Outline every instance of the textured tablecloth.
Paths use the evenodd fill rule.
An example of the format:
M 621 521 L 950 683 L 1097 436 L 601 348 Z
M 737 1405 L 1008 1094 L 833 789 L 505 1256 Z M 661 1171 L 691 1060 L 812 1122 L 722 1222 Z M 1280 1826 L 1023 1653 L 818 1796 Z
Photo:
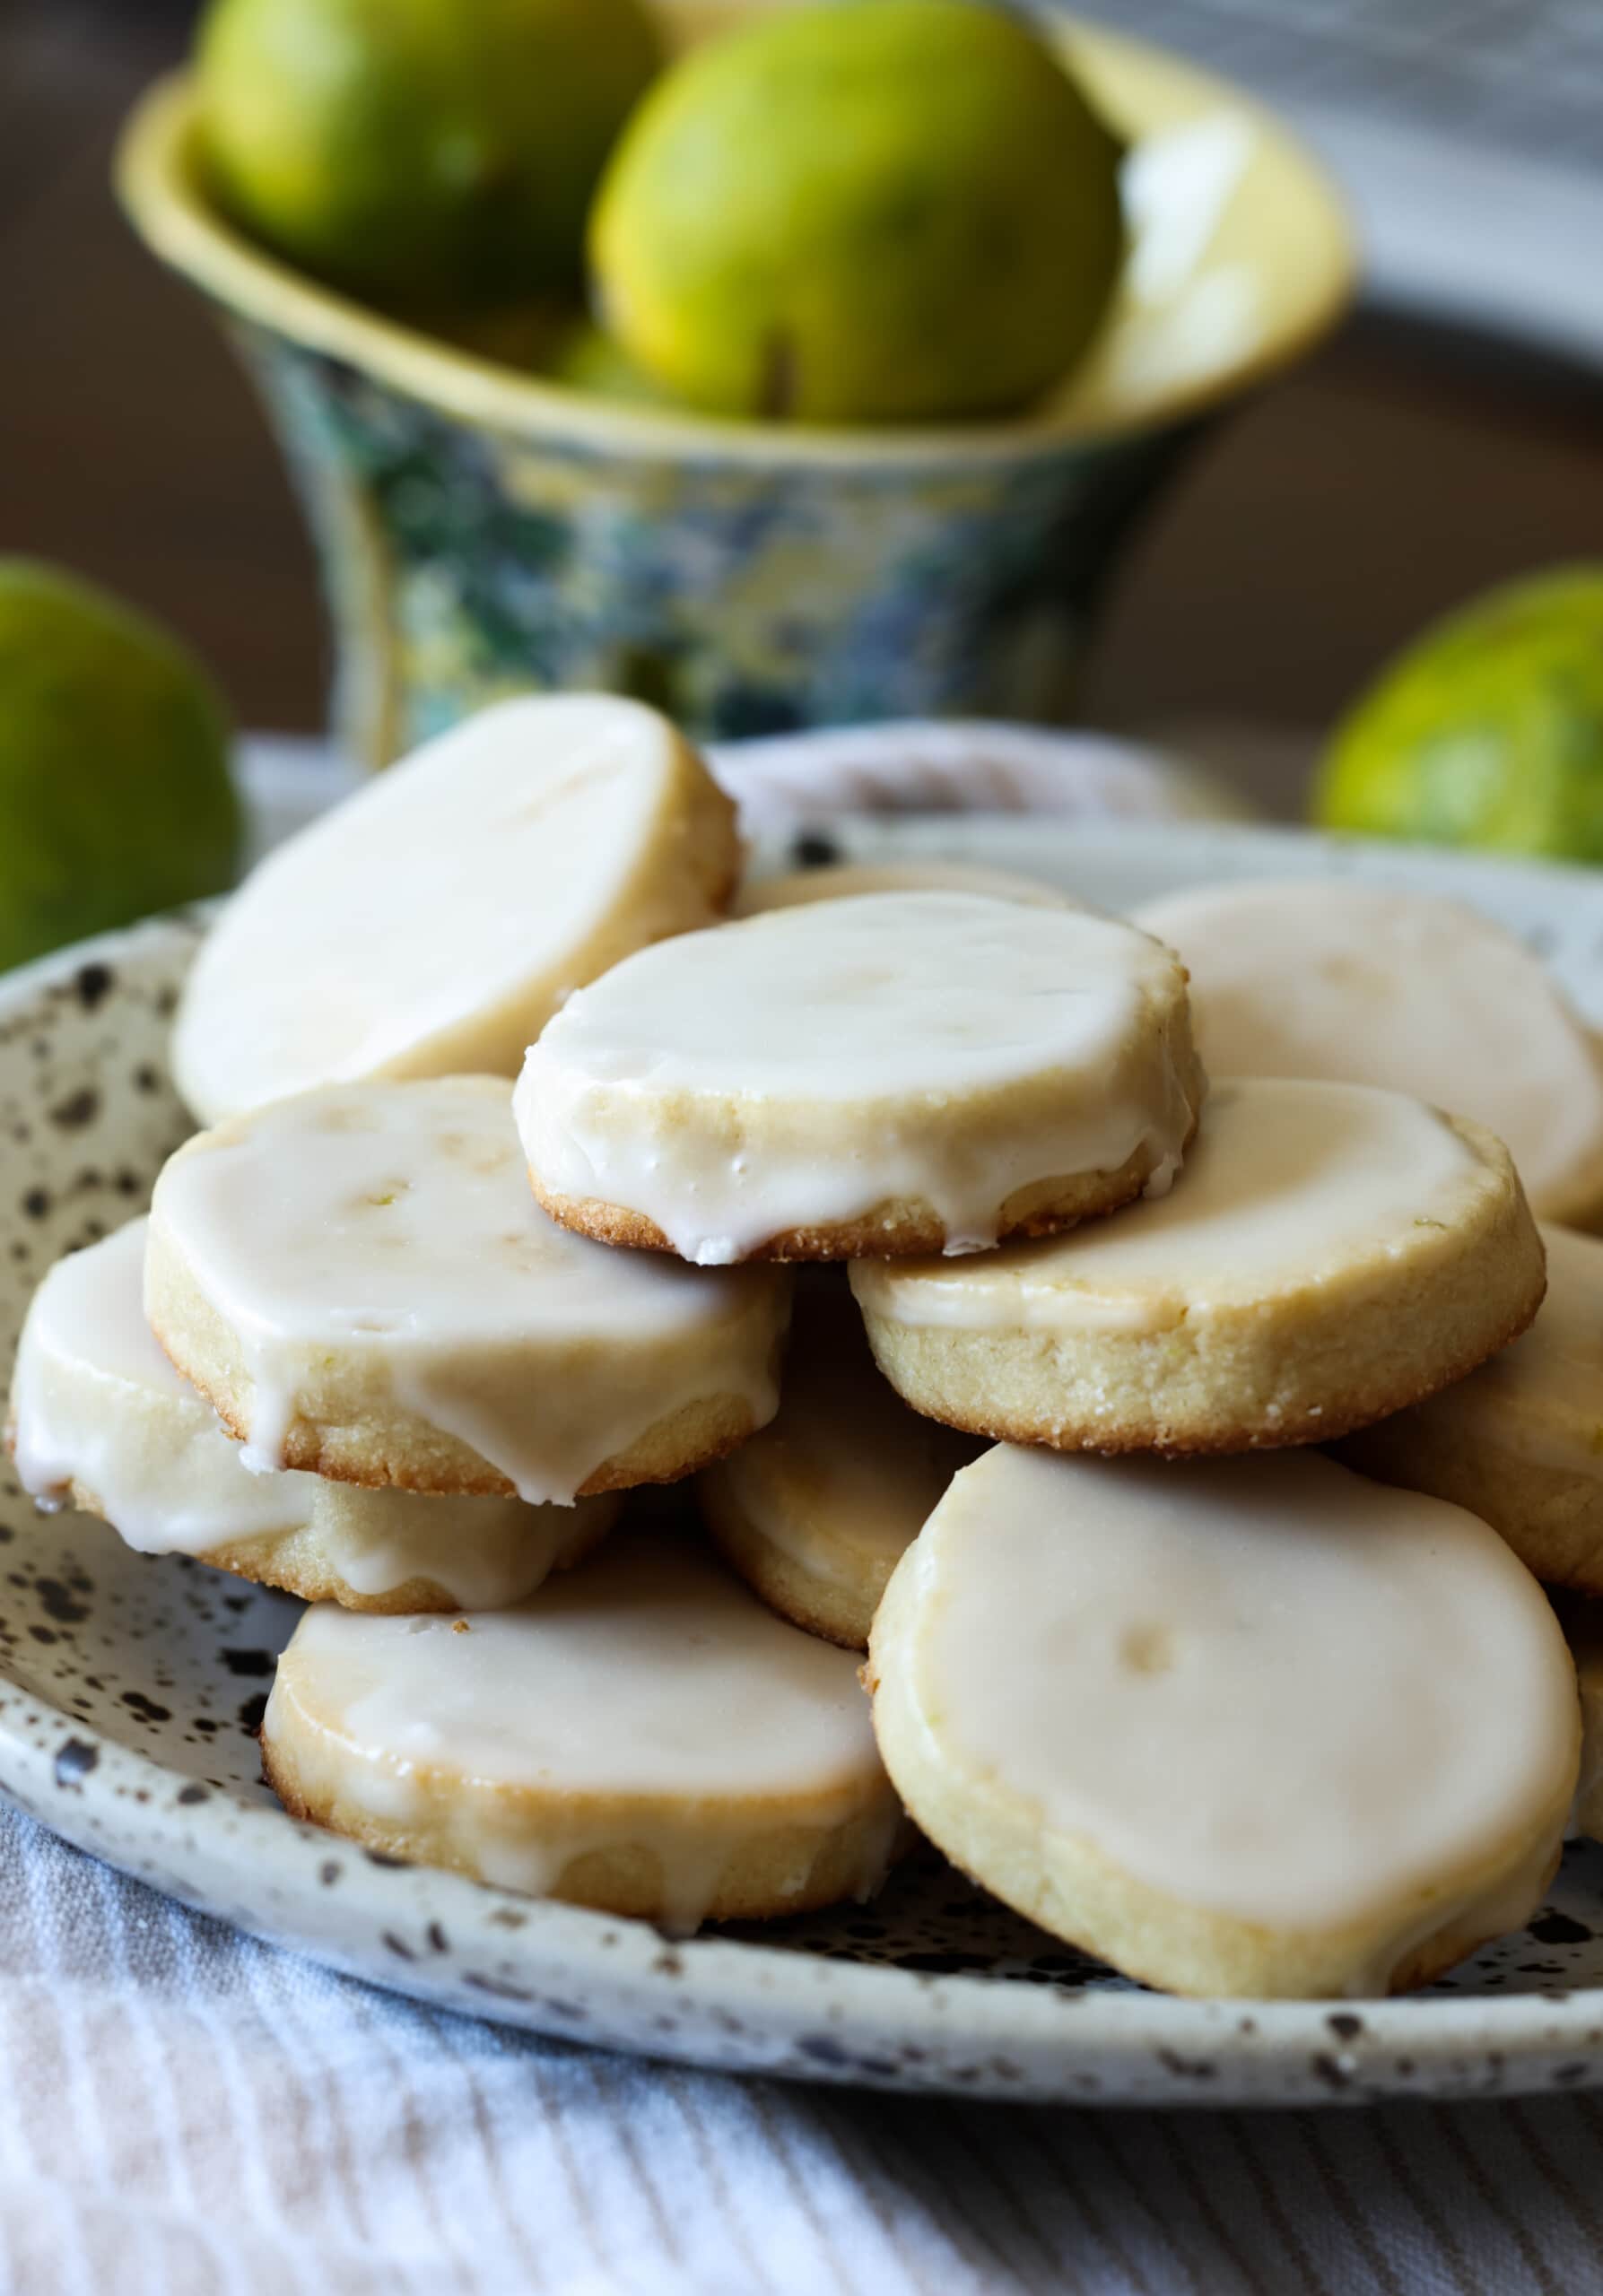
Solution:
M 955 2296 L 1013 2291 L 1341 2296 L 1584 2292 L 1603 2287 L 1603 2106 L 1585 2095 L 1532 2102 L 1278 2114 L 1106 2112 L 921 2101 L 706 2074 L 581 2051 L 392 1998 L 185 1912 L 0 1808 L 0 2287 L 24 2296 L 349 2296 L 547 2292 L 558 2296 Z

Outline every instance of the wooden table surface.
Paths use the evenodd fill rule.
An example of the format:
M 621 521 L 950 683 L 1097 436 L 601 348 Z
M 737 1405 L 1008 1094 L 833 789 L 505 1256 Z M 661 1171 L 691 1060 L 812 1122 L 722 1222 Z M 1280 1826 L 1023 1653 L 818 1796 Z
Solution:
M 1603 443 L 1597 377 L 1368 313 L 1216 432 L 1132 548 L 1099 637 L 1087 698 L 1090 717 L 1117 726 L 1238 720 L 1316 732 L 1381 659 L 1431 614 L 1500 576 L 1580 555 L 1603 556 Z M 116 124 L 144 82 L 183 54 L 192 10 L 180 0 L 0 0 L 0 548 L 48 555 L 106 582 L 177 625 L 214 665 L 245 724 L 309 730 L 321 719 L 326 669 L 313 565 L 283 473 L 248 389 L 201 307 L 137 247 L 107 189 Z

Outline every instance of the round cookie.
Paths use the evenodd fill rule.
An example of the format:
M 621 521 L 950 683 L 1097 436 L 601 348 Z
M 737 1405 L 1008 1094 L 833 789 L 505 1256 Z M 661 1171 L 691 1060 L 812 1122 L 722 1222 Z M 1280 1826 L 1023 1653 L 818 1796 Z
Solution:
M 1590 1603 L 1564 1606 L 1560 1613 L 1575 1659 L 1580 1690 L 1582 1734 L 1582 1749 L 1579 1778 L 1572 1813 L 1572 1831 L 1603 1843 L 1603 1609 Z
M 865 1648 L 872 1619 L 892 1570 L 958 1471 L 975 1457 L 976 1441 L 910 1411 L 878 1371 L 845 1283 L 836 1280 L 804 1287 L 798 1294 L 776 1417 L 761 1432 L 697 1478 L 696 1493 L 703 1520 L 729 1562 L 768 1605 L 796 1624 L 849 1648 Z
M 1527 1326 L 1543 1297 L 1543 1248 L 1505 1151 L 1488 1133 L 1401 1096 L 1352 1085 L 1241 1078 L 1214 1088 L 1185 1170 L 1170 1195 L 1067 1236 L 1008 1248 L 971 1261 L 859 1262 L 850 1275 L 879 1366 L 914 1407 L 971 1431 L 1067 1449 L 1225 1452 L 1330 1439 L 1459 1379 Z
M 1543 1228 L 1549 1288 L 1529 1330 L 1466 1378 L 1427 1401 L 1355 1433 L 1339 1447 L 1339 1456 L 1363 1473 L 1472 1508 L 1501 1533 L 1538 1579 L 1603 1596 L 1603 1240 L 1554 1226 Z
M 744 882 L 730 905 L 731 917 L 743 918 L 807 903 L 886 892 L 942 891 L 963 892 L 1035 906 L 1078 910 L 1087 906 L 1047 882 L 1004 869 L 933 857 L 928 860 L 876 864 L 841 864 L 801 869 Z
M 463 1622 L 363 1619 L 326 1605 L 307 1612 L 280 1661 L 262 1728 L 264 1770 L 288 1809 L 388 1855 L 460 1871 L 494 1884 L 691 1929 L 702 1920 L 785 1915 L 875 1892 L 897 1846 L 902 1815 L 877 1755 L 855 1658 L 778 1620 L 692 1542 L 626 1528 L 589 1561 L 513 1608 Z
M 1573 1665 L 1542 1591 L 1493 1531 L 1462 1509 L 1366 1482 L 1316 1453 L 1189 1465 L 1085 1459 L 999 1447 L 958 1476 L 893 1575 L 874 1624 L 867 1673 L 882 1755 L 913 1820 L 963 1870 L 1032 1920 L 1146 1983 L 1187 1995 L 1318 1998 L 1381 1994 L 1420 1984 L 1530 1915 L 1556 1866 L 1577 1770 L 1580 1735 Z
M 23 1326 L 13 1375 L 7 1439 L 22 1487 L 46 1506 L 69 1504 L 104 1518 L 139 1552 L 183 1554 L 310 1600 L 330 1600 L 353 1609 L 398 1613 L 499 1607 L 534 1591 L 552 1569 L 571 1565 L 605 1534 L 622 1502 L 609 1494 L 569 1508 L 527 1506 L 514 1499 L 457 1499 L 362 1488 L 301 1472 L 251 1473 L 210 1406 L 174 1370 L 144 1322 L 142 1278 L 147 1222 L 143 1218 L 56 1265 L 38 1289 Z
M 1193 1129 L 1205 1083 L 1190 1046 L 1183 969 L 1158 944 L 1112 919 L 953 892 L 908 892 L 798 906 L 666 944 L 632 958 L 571 1000 L 529 1051 L 514 1102 L 536 1194 L 553 1216 L 582 1232 L 713 1265 L 754 1257 L 814 1259 L 985 1248 L 1008 1233 L 1042 1233 L 1168 1186 Z
M 1189 970 L 1198 1045 L 1211 1074 L 1317 1077 L 1401 1090 L 1482 1122 L 1508 1145 L 1535 1211 L 1555 1220 L 1591 1225 L 1603 1213 L 1603 1058 L 1545 966 L 1512 935 L 1459 901 L 1416 891 L 1322 880 L 1232 883 L 1171 895 L 1143 906 L 1135 919 L 1177 950 Z
M 521 699 L 493 706 L 400 761 L 274 852 L 231 900 L 199 952 L 182 996 L 171 1048 L 175 1077 L 185 1099 L 206 1124 L 323 1083 L 479 1072 L 515 1074 L 526 1047 L 572 989 L 650 941 L 710 922 L 736 879 L 740 857 L 732 806 L 694 752 L 658 713 L 622 698 L 584 695 Z
M 165 1352 L 247 1447 L 247 1464 L 305 1469 L 365 1485 L 544 1502 L 683 1477 L 726 1451 L 772 1416 L 789 1286 L 779 1269 L 699 1272 L 656 1257 L 612 1253 L 551 1222 L 528 1196 L 503 1080 L 457 1078 L 326 1088 L 252 1113 L 192 1139 L 164 1167 L 153 1195 L 145 1268 L 145 1312 Z

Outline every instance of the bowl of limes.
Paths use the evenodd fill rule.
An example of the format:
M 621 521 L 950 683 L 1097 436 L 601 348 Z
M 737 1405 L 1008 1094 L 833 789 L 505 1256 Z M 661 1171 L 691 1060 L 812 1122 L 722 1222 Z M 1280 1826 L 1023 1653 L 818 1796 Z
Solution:
M 378 765 L 501 693 L 534 687 L 614 689 L 650 700 L 711 738 L 901 717 L 1072 718 L 1087 630 L 1124 538 L 1203 426 L 1315 343 L 1349 300 L 1354 260 L 1343 210 L 1320 168 L 1276 119 L 1241 92 L 1160 52 L 1089 26 L 976 0 L 211 0 L 191 68 L 149 91 L 126 128 L 117 166 L 123 204 L 149 245 L 218 306 L 264 394 L 317 535 L 337 639 L 336 730 L 353 754 Z

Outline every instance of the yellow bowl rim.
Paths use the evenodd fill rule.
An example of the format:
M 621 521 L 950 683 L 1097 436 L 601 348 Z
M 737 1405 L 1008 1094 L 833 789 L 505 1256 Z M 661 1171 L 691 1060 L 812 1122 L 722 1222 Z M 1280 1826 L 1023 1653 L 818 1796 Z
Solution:
M 192 74 L 181 70 L 158 80 L 140 97 L 121 130 L 114 160 L 114 187 L 130 222 L 153 252 L 235 314 L 303 347 L 334 358 L 444 415 L 499 433 L 643 457 L 767 463 L 780 466 L 981 465 L 1053 455 L 1066 448 L 1159 433 L 1241 394 L 1296 359 L 1333 326 L 1353 298 L 1357 257 L 1346 206 L 1325 168 L 1274 113 L 1237 86 L 1165 50 L 1074 19 L 1058 18 L 1054 32 L 1095 64 L 1136 74 L 1158 67 L 1169 80 L 1250 118 L 1280 166 L 1298 177 L 1323 227 L 1310 241 L 1298 298 L 1286 301 L 1252 352 L 1229 370 L 1184 386 L 1119 423 L 1063 411 L 960 427 L 804 428 L 613 401 L 476 355 L 338 293 L 257 247 L 211 209 L 192 181 L 185 161 L 197 109 Z

